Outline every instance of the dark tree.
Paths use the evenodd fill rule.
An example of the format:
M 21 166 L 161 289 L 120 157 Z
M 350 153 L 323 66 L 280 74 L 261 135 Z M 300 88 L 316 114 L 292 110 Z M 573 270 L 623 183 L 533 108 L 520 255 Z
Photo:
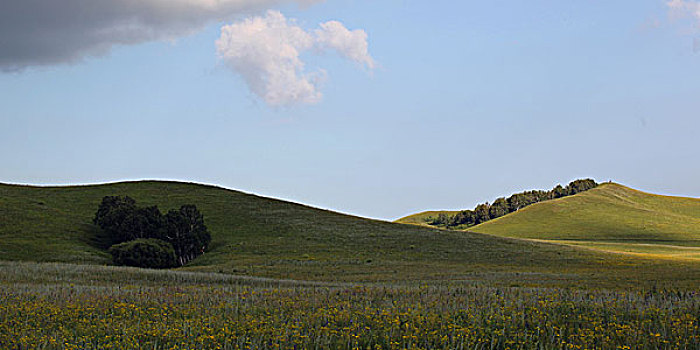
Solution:
M 560 184 L 551 190 L 551 198 L 553 198 L 554 199 L 563 197 L 567 195 L 567 192 Z
M 136 201 L 127 196 L 123 197 L 119 196 L 105 196 L 99 206 L 93 221 L 94 223 L 107 232 L 112 239 L 114 243 L 120 243 L 126 240 L 124 239 L 118 239 L 121 235 L 121 226 L 127 217 L 133 214 L 136 209 Z
M 461 212 L 458 212 L 454 215 L 448 218 L 448 224 L 445 226 L 449 227 L 447 228 L 456 226 L 461 225 L 464 219 L 463 216 L 463 211 L 459 211 Z
M 525 191 L 527 192 L 523 192 L 521 200 L 522 201 L 521 206 L 521 208 L 538 202 L 539 201 L 538 197 L 535 192 L 536 191 Z
M 119 196 L 105 196 L 99 206 L 95 216 L 93 220 L 94 223 L 99 225 L 104 222 L 106 222 L 108 215 L 114 215 L 115 212 L 121 209 L 126 209 L 128 210 L 135 209 L 136 205 L 135 200 L 127 196 L 123 197 Z
M 172 243 L 180 265 L 183 265 L 202 254 L 211 240 L 211 237 L 204 223 L 203 215 L 197 209 L 195 205 L 184 205 L 178 210 L 171 210 L 165 216 L 165 238 Z
M 478 204 L 474 211 L 476 220 L 475 223 L 478 224 L 489 220 L 490 218 L 490 207 L 489 203 Z
M 464 224 L 471 226 L 476 224 L 476 216 L 474 211 L 472 210 L 465 210 L 464 213 L 465 220 Z
M 497 218 L 502 216 L 508 214 L 508 205 L 506 199 L 502 197 L 497 199 L 496 199 L 489 209 L 489 215 L 491 219 Z
M 471 210 L 463 210 L 454 215 L 448 226 L 454 226 L 465 225 L 469 226 L 474 225 L 476 220 L 474 212 Z
M 118 232 L 114 237 L 117 242 L 123 242 L 141 238 L 153 238 L 162 239 L 163 220 L 163 216 L 156 206 L 150 206 L 152 207 L 141 208 L 137 208 L 125 216 L 118 228 Z
M 426 219 L 429 225 L 438 226 L 447 226 L 450 222 L 451 219 L 445 213 L 441 213 L 436 217 L 429 217 Z
M 591 179 L 578 179 L 580 180 L 575 180 L 571 182 L 567 185 L 566 190 L 569 195 L 573 195 L 597 187 L 597 183 Z
M 535 194 L 536 199 L 537 197 L 537 202 L 540 202 L 545 201 L 550 199 L 549 196 L 549 191 L 539 190 L 537 191 L 533 191 Z
M 509 212 L 514 212 L 518 210 L 527 205 L 526 202 L 525 195 L 521 193 L 517 193 L 512 195 L 507 199 L 508 209 L 509 207 Z

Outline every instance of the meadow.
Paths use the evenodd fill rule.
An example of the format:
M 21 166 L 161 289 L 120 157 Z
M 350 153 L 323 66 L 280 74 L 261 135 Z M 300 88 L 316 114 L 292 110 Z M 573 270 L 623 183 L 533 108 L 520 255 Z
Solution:
M 700 349 L 700 267 L 694 259 L 663 259 L 614 253 L 563 244 L 370 220 L 210 186 L 170 182 L 147 181 L 89 186 L 67 187 L 39 187 L 0 185 L 0 314 L 0 349 L 533 349 Z M 140 203 L 168 210 L 189 202 L 201 209 L 213 238 L 207 252 L 185 267 L 172 270 L 153 270 L 111 266 L 103 234 L 90 221 L 103 195 L 130 195 Z
M 693 349 L 700 346 L 700 296 L 697 291 L 667 290 L 640 290 L 617 291 L 598 289 L 495 287 L 486 283 L 450 282 L 401 284 L 331 284 L 270 280 L 211 273 L 197 273 L 63 264 L 5 263 L 0 265 L 3 280 L 0 284 L 0 344 L 7 349 L 326 349 L 334 348 L 367 349 Z

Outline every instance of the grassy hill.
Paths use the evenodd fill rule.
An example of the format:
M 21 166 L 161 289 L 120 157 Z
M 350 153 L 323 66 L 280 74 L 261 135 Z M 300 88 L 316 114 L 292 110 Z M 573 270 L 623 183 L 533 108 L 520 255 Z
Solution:
M 501 236 L 544 240 L 579 245 L 601 250 L 624 252 L 655 257 L 669 257 L 689 259 L 700 259 L 700 199 L 655 195 L 642 192 L 614 183 L 605 183 L 594 189 L 572 196 L 534 204 L 519 211 L 470 228 L 472 231 Z
M 177 182 L 143 181 L 87 186 L 61 187 L 41 187 L 0 185 L 0 260 L 72 262 L 91 264 L 110 264 L 110 258 L 105 252 L 105 239 L 90 220 L 104 195 L 130 195 L 141 205 L 158 205 L 162 212 L 185 204 L 195 204 L 203 214 L 212 235 L 209 251 L 183 269 L 190 270 L 288 279 L 332 281 L 463 280 L 469 281 L 495 280 L 526 285 L 612 283 L 636 283 L 640 280 L 656 282 L 677 279 L 696 285 L 700 282 L 700 267 L 689 263 L 661 264 L 654 260 L 608 254 L 575 247 L 466 232 L 458 232 L 365 219 L 211 186 Z
M 427 223 L 430 218 L 434 218 L 441 214 L 443 214 L 451 216 L 456 214 L 460 211 L 436 210 L 432 210 L 430 211 L 426 211 L 410 215 L 396 220 L 395 222 L 398 223 L 417 225 L 422 226 L 433 227 Z

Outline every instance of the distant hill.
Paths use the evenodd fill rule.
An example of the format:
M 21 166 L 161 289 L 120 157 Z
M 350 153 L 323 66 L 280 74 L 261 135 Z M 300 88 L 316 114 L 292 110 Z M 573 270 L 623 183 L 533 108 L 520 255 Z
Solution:
M 395 220 L 396 223 L 410 224 L 429 227 L 433 227 L 429 223 L 430 219 L 438 217 L 438 215 L 443 214 L 448 216 L 452 216 L 458 213 L 460 211 L 438 210 L 430 210 L 406 216 L 399 219 Z
M 465 209 L 458 211 L 427 211 L 412 215 L 396 220 L 396 222 L 449 229 L 465 229 L 517 211 L 533 204 L 578 194 L 594 188 L 598 185 L 595 180 L 588 178 L 574 180 L 565 186 L 559 184 L 550 190 L 531 190 L 512 194 L 508 197 L 500 197 L 491 202 L 482 203 L 471 209 Z
M 594 189 L 572 196 L 535 204 L 510 214 L 470 228 L 471 231 L 501 236 L 545 240 L 580 245 L 602 250 L 626 252 L 651 256 L 700 259 L 700 199 L 656 195 L 642 192 L 614 183 L 605 183 Z
M 199 208 L 212 235 L 210 250 L 183 269 L 265 277 L 333 281 L 384 281 L 438 279 L 467 280 L 510 276 L 505 280 L 529 279 L 591 283 L 592 279 L 603 283 L 616 283 L 625 275 L 630 282 L 638 278 L 640 269 L 652 274 L 654 278 L 670 278 L 681 273 L 687 281 L 700 281 L 700 266 L 684 264 L 674 265 L 660 264 L 650 259 L 627 257 L 557 244 L 543 243 L 468 232 L 451 231 L 371 220 L 211 186 L 188 183 L 153 181 L 139 181 L 87 186 L 41 187 L 0 184 L 0 260 L 75 262 L 87 264 L 111 264 L 104 237 L 91 221 L 101 199 L 108 195 L 129 195 L 141 205 L 158 205 L 162 212 L 185 204 L 194 204 Z M 505 231 L 494 225 L 479 227 L 483 232 L 493 233 Z M 691 215 L 697 212 L 680 205 L 674 210 Z M 538 209 L 533 205 L 517 215 Z M 519 234 L 528 237 L 525 229 Z M 679 233 L 674 239 L 686 237 Z M 503 222 L 504 217 L 492 223 Z

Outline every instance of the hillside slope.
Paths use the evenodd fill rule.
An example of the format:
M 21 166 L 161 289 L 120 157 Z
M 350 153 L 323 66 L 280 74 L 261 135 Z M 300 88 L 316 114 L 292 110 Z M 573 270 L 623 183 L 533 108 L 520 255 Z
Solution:
M 212 235 L 210 250 L 184 269 L 292 279 L 337 281 L 371 281 L 441 279 L 487 279 L 505 275 L 507 280 L 545 279 L 553 281 L 565 280 L 589 284 L 591 279 L 603 281 L 618 281 L 621 276 L 629 276 L 630 282 L 647 273 L 650 279 L 667 278 L 680 272 L 687 281 L 700 281 L 700 268 L 695 265 L 662 266 L 652 260 L 623 257 L 573 247 L 498 237 L 474 233 L 449 231 L 370 220 L 210 186 L 172 182 L 144 181 L 88 186 L 64 187 L 40 187 L 0 185 L 0 260 L 76 262 L 95 264 L 110 264 L 100 232 L 90 221 L 103 195 L 130 195 L 141 205 L 157 205 L 164 211 L 186 204 L 195 204 L 203 214 Z
M 597 249 L 656 255 L 668 255 L 691 258 L 700 257 L 700 199 L 655 195 L 642 192 L 614 183 L 605 183 L 592 190 L 572 196 L 535 204 L 513 213 L 470 228 L 472 231 L 501 236 L 546 240 L 589 246 Z
M 406 216 L 401 218 L 394 221 L 396 223 L 409 224 L 430 227 L 434 227 L 427 223 L 429 219 L 438 217 L 438 215 L 443 214 L 450 216 L 456 215 L 459 211 L 440 210 L 430 210 Z

